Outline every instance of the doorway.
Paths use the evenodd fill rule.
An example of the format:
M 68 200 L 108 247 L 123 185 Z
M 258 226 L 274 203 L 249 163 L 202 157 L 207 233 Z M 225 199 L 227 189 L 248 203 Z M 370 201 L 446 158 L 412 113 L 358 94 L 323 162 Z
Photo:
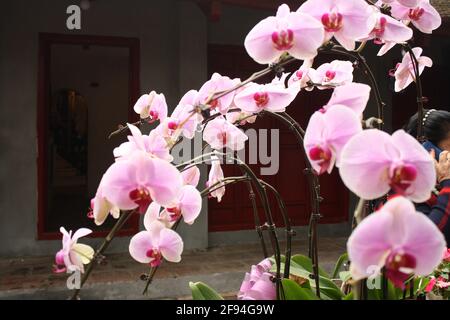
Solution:
M 94 196 L 102 175 L 114 160 L 112 150 L 126 137 L 119 137 L 109 140 L 107 135 L 121 123 L 135 121 L 137 117 L 131 108 L 139 96 L 139 40 L 134 38 L 103 37 L 74 35 L 39 34 L 38 132 L 38 239 L 55 239 L 60 237 L 59 231 L 60 225 L 72 230 L 82 227 L 87 227 L 94 230 L 93 236 L 104 236 L 115 222 L 109 218 L 104 225 L 97 227 L 87 216 L 91 198 Z M 121 235 L 131 234 L 138 230 L 138 217 L 130 220 Z

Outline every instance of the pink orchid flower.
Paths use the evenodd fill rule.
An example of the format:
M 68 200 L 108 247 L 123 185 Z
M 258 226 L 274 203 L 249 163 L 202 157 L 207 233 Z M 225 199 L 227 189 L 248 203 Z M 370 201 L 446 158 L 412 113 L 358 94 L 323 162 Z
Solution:
M 249 55 L 257 62 L 261 64 L 268 64 L 277 61 L 283 53 L 288 53 L 292 56 L 300 60 L 309 59 L 315 57 L 318 49 L 323 43 L 324 33 L 323 27 L 319 21 L 306 14 L 295 12 L 291 12 L 287 5 L 283 3 L 278 9 L 275 17 L 271 16 L 259 22 L 249 33 L 245 39 L 244 45 Z
M 93 218 L 96 225 L 102 225 L 108 216 L 108 214 L 112 214 L 113 218 L 118 219 L 120 215 L 120 209 L 109 201 L 103 194 L 103 190 L 104 179 L 102 178 L 98 188 L 95 197 L 91 201 L 91 213 Z
M 409 7 L 404 5 L 399 2 L 395 2 L 391 4 L 391 13 L 393 17 L 402 20 L 409 21 L 419 30 L 424 33 L 428 33 L 429 34 L 440 26 L 442 22 L 440 15 L 436 9 L 431 5 L 429 0 L 421 0 L 413 7 Z
M 326 111 L 334 105 L 341 105 L 351 109 L 359 116 L 362 117 L 363 112 L 365 109 L 370 96 L 371 87 L 368 85 L 360 83 L 347 83 L 349 84 L 342 85 L 335 88 L 331 97 L 327 104 L 322 108 Z
M 204 130 L 203 135 L 204 141 L 208 143 L 213 149 L 219 150 L 223 148 L 229 148 L 232 150 L 237 151 L 243 149 L 248 138 L 244 132 L 228 121 L 222 116 L 220 116 L 207 123 Z
M 155 130 L 166 139 L 175 142 L 181 134 L 190 140 L 194 137 L 197 127 L 203 119 L 201 115 L 197 113 L 193 114 L 192 113 L 196 104 L 198 93 L 196 90 L 190 90 L 182 97 L 179 103 L 172 113 L 171 116 L 166 118 Z
M 275 284 L 272 280 L 274 276 L 269 272 L 272 266 L 272 265 L 269 259 L 265 259 L 257 265 L 252 265 L 250 273 L 246 273 L 238 294 L 238 300 L 276 300 L 276 289 Z
M 322 23 L 325 29 L 325 41 L 329 40 L 334 36 L 337 41 L 347 50 L 355 50 L 355 41 L 367 36 L 375 26 L 375 17 L 372 8 L 364 0 L 308 0 L 301 5 L 298 11 L 312 16 Z
M 313 61 L 311 60 L 305 60 L 298 70 L 295 71 L 293 75 L 289 78 L 288 82 L 288 86 L 298 85 L 301 89 L 305 88 L 307 91 L 311 91 L 315 87 L 309 87 L 307 82 L 311 81 L 309 74 L 310 71 L 314 72 L 316 70 L 312 69 L 312 65 Z
M 194 186 L 188 185 L 184 185 L 181 190 L 177 200 L 171 206 L 166 208 L 160 212 L 160 208 L 155 206 L 150 205 L 144 217 L 144 225 L 152 222 L 155 220 L 159 220 L 169 227 L 182 216 L 182 218 L 186 224 L 192 225 L 200 213 L 202 205 L 202 199 L 199 191 Z
M 138 262 L 148 264 L 152 267 L 156 267 L 160 265 L 163 258 L 168 261 L 173 262 L 181 262 L 181 255 L 183 251 L 183 242 L 180 236 L 174 231 L 165 227 L 164 224 L 158 221 L 153 221 L 150 225 L 146 226 L 147 230 L 139 232 L 139 233 L 132 237 L 129 246 L 130 255 Z
M 407 199 L 399 196 L 390 200 L 378 211 L 370 215 L 361 222 L 352 233 L 347 243 L 347 250 L 351 264 L 350 270 L 354 281 L 373 275 L 374 267 L 385 267 L 387 276 L 395 286 L 403 288 L 405 280 L 412 274 L 422 276 L 430 274 L 441 261 L 442 253 L 445 246 L 445 240 L 443 235 L 434 223 L 422 213 L 416 211 L 413 203 Z M 367 182 L 375 181 L 368 177 Z
M 66 272 L 66 270 L 71 272 L 78 270 L 82 273 L 84 273 L 84 264 L 90 263 L 93 258 L 94 254 L 94 250 L 90 246 L 83 244 L 77 243 L 78 239 L 92 233 L 92 230 L 85 228 L 78 229 L 72 236 L 72 231 L 67 232 L 65 228 L 61 226 L 60 231 L 63 235 L 62 243 L 64 247 L 56 254 L 55 259 L 56 264 L 54 268 L 54 272 L 57 273 Z
M 200 171 L 198 167 L 196 166 L 192 166 L 187 169 L 181 172 L 182 177 L 185 185 L 188 185 L 197 186 L 200 178 Z
M 415 81 L 415 77 L 414 66 L 411 57 L 409 53 L 405 53 L 401 63 L 397 64 L 396 69 L 394 74 L 395 78 L 395 91 L 398 92 L 406 88 L 410 84 Z M 428 57 L 424 56 L 421 56 L 423 50 L 419 47 L 412 48 L 412 50 L 418 62 L 419 70 L 419 75 L 422 74 L 425 67 L 431 67 L 433 64 L 432 60 Z
M 146 229 L 150 228 L 151 223 L 155 222 L 153 221 L 158 221 L 162 223 L 165 227 L 170 229 L 174 225 L 175 221 L 172 220 L 166 210 L 161 210 L 162 207 L 158 204 L 156 202 L 152 202 L 148 207 L 147 211 L 144 216 L 144 226 Z
M 315 70 L 310 68 L 309 76 L 312 82 L 316 84 L 319 84 L 318 89 L 328 89 L 327 85 L 328 86 L 337 86 L 342 85 L 353 82 L 353 71 L 354 69 L 352 63 L 349 61 L 335 60 L 330 63 L 325 63 L 320 66 Z
M 127 124 L 129 129 L 132 134 L 131 136 L 128 136 L 128 142 L 123 142 L 120 146 L 115 148 L 113 151 L 114 156 L 119 159 L 125 158 L 131 155 L 138 150 L 143 151 L 150 156 L 155 157 L 171 162 L 173 158 L 170 154 L 169 146 L 163 137 L 156 130 L 152 130 L 149 135 L 143 135 L 139 129 L 135 126 L 131 124 Z
M 217 156 L 213 155 L 211 158 L 211 168 L 209 173 L 208 180 L 206 183 L 206 187 L 213 187 L 214 191 L 210 192 L 209 197 L 212 198 L 217 198 L 217 202 L 221 202 L 221 200 L 225 193 L 225 186 L 223 182 L 221 182 L 224 178 L 224 174 L 220 164 L 220 160 Z
M 335 163 L 339 167 L 342 149 L 350 138 L 362 130 L 361 121 L 355 112 L 344 106 L 339 105 L 335 105 L 324 112 L 317 111 L 310 118 L 304 137 L 304 147 L 309 160 L 314 170 L 319 174 L 326 172 L 331 173 Z
M 367 38 L 361 39 L 365 41 L 373 39 L 374 43 L 383 45 L 380 49 L 377 55 L 382 56 L 397 44 L 399 43 L 403 43 L 412 38 L 413 34 L 412 29 L 408 27 L 403 23 L 389 16 L 382 13 L 375 9 L 376 22 L 375 26 Z
M 177 198 L 183 184 L 183 182 L 180 172 L 173 165 L 166 161 L 156 158 L 150 158 L 144 152 L 137 151 L 126 160 L 115 162 L 106 172 L 104 176 L 104 183 L 102 187 L 102 193 L 108 200 L 122 210 L 132 210 L 137 208 L 140 213 L 145 213 L 152 200 L 161 205 L 170 206 Z
M 209 81 L 206 82 L 200 89 L 198 93 L 197 100 L 197 104 L 205 104 L 208 99 L 214 94 L 231 89 L 237 85 L 241 81 L 238 79 L 233 79 L 233 80 L 226 76 L 222 76 L 218 73 L 214 73 Z M 234 92 L 230 93 L 225 95 L 220 98 L 212 100 L 210 103 L 210 109 L 219 111 L 221 113 L 225 115 L 233 101 L 234 96 Z
M 403 195 L 418 203 L 428 200 L 436 182 L 436 174 L 432 157 L 428 153 L 414 138 L 402 130 L 396 131 L 392 136 L 382 131 L 375 129 L 369 129 L 359 133 L 352 138 L 342 150 L 340 168 L 340 175 L 344 183 L 350 190 L 363 199 L 370 200 L 378 198 L 388 193 L 391 189 L 398 194 Z
M 134 111 L 139 114 L 141 119 L 148 119 L 149 122 L 153 122 L 158 120 L 163 121 L 167 116 L 167 105 L 165 97 L 162 93 L 158 95 L 154 90 L 149 94 L 145 94 L 140 97 L 134 106 Z
M 273 82 L 275 83 L 263 84 L 252 83 L 234 97 L 234 102 L 238 108 L 247 113 L 257 113 L 266 110 L 273 112 L 284 112 L 286 108 L 296 97 L 299 91 L 299 88 L 292 86 L 285 88 L 281 82 Z
M 154 221 L 158 221 L 163 224 L 166 228 L 170 228 L 174 225 L 175 221 L 172 220 L 166 210 L 161 210 L 162 208 L 158 203 L 152 202 L 149 206 L 144 216 L 143 223 L 147 231 L 150 227 L 150 226 Z

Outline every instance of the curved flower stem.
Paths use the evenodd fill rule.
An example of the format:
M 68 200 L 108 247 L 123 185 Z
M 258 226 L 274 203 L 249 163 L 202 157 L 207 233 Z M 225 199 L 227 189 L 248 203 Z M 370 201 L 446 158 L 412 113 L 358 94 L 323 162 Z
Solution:
M 375 95 L 377 106 L 378 119 L 384 120 L 384 108 L 385 104 L 382 99 L 381 95 L 376 79 L 365 58 L 358 51 L 352 52 L 345 51 L 345 49 L 339 46 L 334 45 L 331 49 L 320 51 L 326 53 L 335 53 L 343 55 L 357 60 L 363 67 L 364 74 L 368 77 L 370 83 Z M 379 123 L 378 127 L 381 131 L 383 128 L 383 123 Z
M 254 216 L 255 228 L 259 238 L 261 245 L 263 253 L 264 258 L 267 258 L 268 256 L 267 248 L 265 243 L 261 224 L 257 207 L 256 198 L 250 178 L 246 183 L 249 194 L 249 197 L 252 204 L 252 207 Z
M 279 300 L 280 298 L 281 290 L 281 255 L 278 238 L 270 207 L 270 205 L 267 193 L 266 188 L 250 168 L 250 167 L 237 157 L 229 157 L 233 160 L 236 161 L 241 170 L 247 175 L 251 182 L 255 183 L 256 190 L 261 201 L 264 210 L 265 216 L 267 223 L 263 226 L 268 228 L 274 254 L 276 265 L 276 295 Z M 226 154 L 221 154 L 226 156 Z
M 290 263 L 292 252 L 291 248 L 292 246 L 292 238 L 295 234 L 295 231 L 292 230 L 291 222 L 289 218 L 287 213 L 287 209 L 284 201 L 279 193 L 273 186 L 262 180 L 259 180 L 262 184 L 268 188 L 275 196 L 277 200 L 280 212 L 284 221 L 285 226 L 286 230 L 286 242 L 287 240 L 285 255 L 285 266 L 283 278 L 289 278 L 290 272 Z
M 79 298 L 79 293 L 82 287 L 89 277 L 96 263 L 97 258 L 100 257 L 107 248 L 116 235 L 118 231 L 122 228 L 128 219 L 135 211 L 123 211 L 119 218 L 113 227 L 105 238 L 100 246 L 97 250 L 88 266 L 85 271 L 81 280 L 80 288 L 75 290 L 73 294 L 71 299 L 74 300 Z
M 354 50 L 355 52 L 359 53 L 363 52 L 362 51 L 365 47 L 367 43 L 367 41 L 363 41 L 356 50 Z
M 211 96 L 205 103 L 205 105 L 209 104 L 212 100 L 218 99 L 232 92 L 233 92 L 249 83 L 258 79 L 277 70 L 277 69 L 289 64 L 297 60 L 298 59 L 292 58 L 294 57 L 287 56 L 287 57 L 283 59 L 277 63 L 273 64 L 262 70 L 253 74 L 248 78 L 244 81 L 241 82 L 231 89 L 220 92 L 217 93 Z
M 124 125 L 120 124 L 118 129 L 114 131 L 109 134 L 108 139 L 111 139 L 112 137 L 121 133 L 128 130 L 129 129 L 127 125 Z M 140 120 L 133 123 L 132 124 L 132 125 L 136 126 L 144 124 L 146 122 L 145 119 L 140 119 Z
M 410 56 L 413 65 L 414 75 L 414 80 L 416 87 L 417 97 L 418 115 L 417 141 L 423 142 L 425 139 L 423 131 L 423 122 L 422 122 L 424 114 L 424 108 L 423 104 L 424 100 L 421 81 L 420 76 L 418 60 L 409 44 L 402 45 Z
M 262 206 L 264 210 L 265 216 L 267 223 L 263 226 L 269 230 L 269 233 L 275 258 L 277 270 L 276 275 L 277 297 L 280 297 L 280 293 L 281 275 L 280 271 L 281 265 L 281 260 L 279 243 L 274 222 L 272 216 L 269 202 L 266 190 L 264 185 L 260 183 L 259 179 L 257 177 L 247 164 L 238 158 L 222 152 L 215 151 L 207 154 L 203 154 L 177 166 L 185 166 L 202 161 L 208 156 L 214 155 L 218 156 L 227 157 L 231 160 L 233 160 L 255 185 L 258 196 L 260 198 Z
M 316 286 L 316 295 L 320 298 L 319 276 L 318 249 L 317 224 L 321 216 L 320 213 L 320 203 L 323 199 L 320 195 L 320 188 L 319 179 L 312 168 L 303 146 L 303 137 L 305 132 L 301 127 L 296 120 L 286 113 L 276 113 L 265 111 L 264 112 L 284 123 L 294 134 L 302 151 L 305 161 L 306 168 L 305 172 L 308 178 L 308 184 L 310 191 L 310 195 L 312 207 L 308 229 L 308 255 L 311 259 L 313 268 L 313 274 Z

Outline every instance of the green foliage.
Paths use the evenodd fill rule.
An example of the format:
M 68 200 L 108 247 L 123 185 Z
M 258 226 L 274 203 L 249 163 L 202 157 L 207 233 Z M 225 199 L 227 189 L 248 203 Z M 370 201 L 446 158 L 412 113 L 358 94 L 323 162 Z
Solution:
M 348 255 L 347 253 L 343 253 L 338 259 L 335 266 L 331 277 L 332 279 L 336 279 L 337 276 L 343 264 L 347 261 L 348 261 Z
M 352 300 L 354 299 L 354 295 L 353 292 L 352 292 L 348 293 L 348 294 L 344 296 L 343 300 Z
M 303 286 L 301 286 L 294 281 L 289 279 L 283 279 L 282 282 L 282 286 L 284 293 L 285 297 L 284 295 L 285 300 L 318 300 L 318 298 L 313 292 L 311 289 Z
M 316 285 L 315 281 L 312 276 L 312 264 L 310 258 L 302 255 L 296 255 L 292 257 L 290 268 L 290 274 L 295 277 L 303 279 L 308 284 L 312 291 L 312 292 L 316 292 Z M 332 281 L 324 270 L 319 269 L 319 288 L 321 299 L 328 300 L 341 300 L 344 296 L 339 287 Z M 271 272 L 276 272 L 276 266 L 275 263 L 272 267 Z M 281 271 L 285 270 L 284 269 L 284 263 L 281 263 Z
M 339 272 L 339 277 L 342 282 L 345 282 L 351 279 L 351 275 L 350 271 L 343 271 Z
M 311 259 L 308 257 L 304 255 L 298 254 L 292 256 L 291 260 L 311 273 L 313 272 L 313 268 Z M 330 277 L 327 272 L 325 272 L 320 266 L 318 267 L 319 275 L 320 275 L 324 277 L 330 278 Z
M 189 284 L 192 294 L 193 299 L 196 300 L 224 300 L 216 291 L 205 284 L 201 282 L 189 282 Z

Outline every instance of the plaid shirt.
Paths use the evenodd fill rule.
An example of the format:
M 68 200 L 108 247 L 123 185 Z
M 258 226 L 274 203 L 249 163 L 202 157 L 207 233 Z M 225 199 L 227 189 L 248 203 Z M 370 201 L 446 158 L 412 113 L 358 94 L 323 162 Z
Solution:
M 416 209 L 421 212 L 427 215 L 438 227 L 443 233 L 446 238 L 447 244 L 450 244 L 450 178 L 441 182 L 440 185 L 441 188 L 438 195 L 433 194 L 427 202 L 416 205 Z

